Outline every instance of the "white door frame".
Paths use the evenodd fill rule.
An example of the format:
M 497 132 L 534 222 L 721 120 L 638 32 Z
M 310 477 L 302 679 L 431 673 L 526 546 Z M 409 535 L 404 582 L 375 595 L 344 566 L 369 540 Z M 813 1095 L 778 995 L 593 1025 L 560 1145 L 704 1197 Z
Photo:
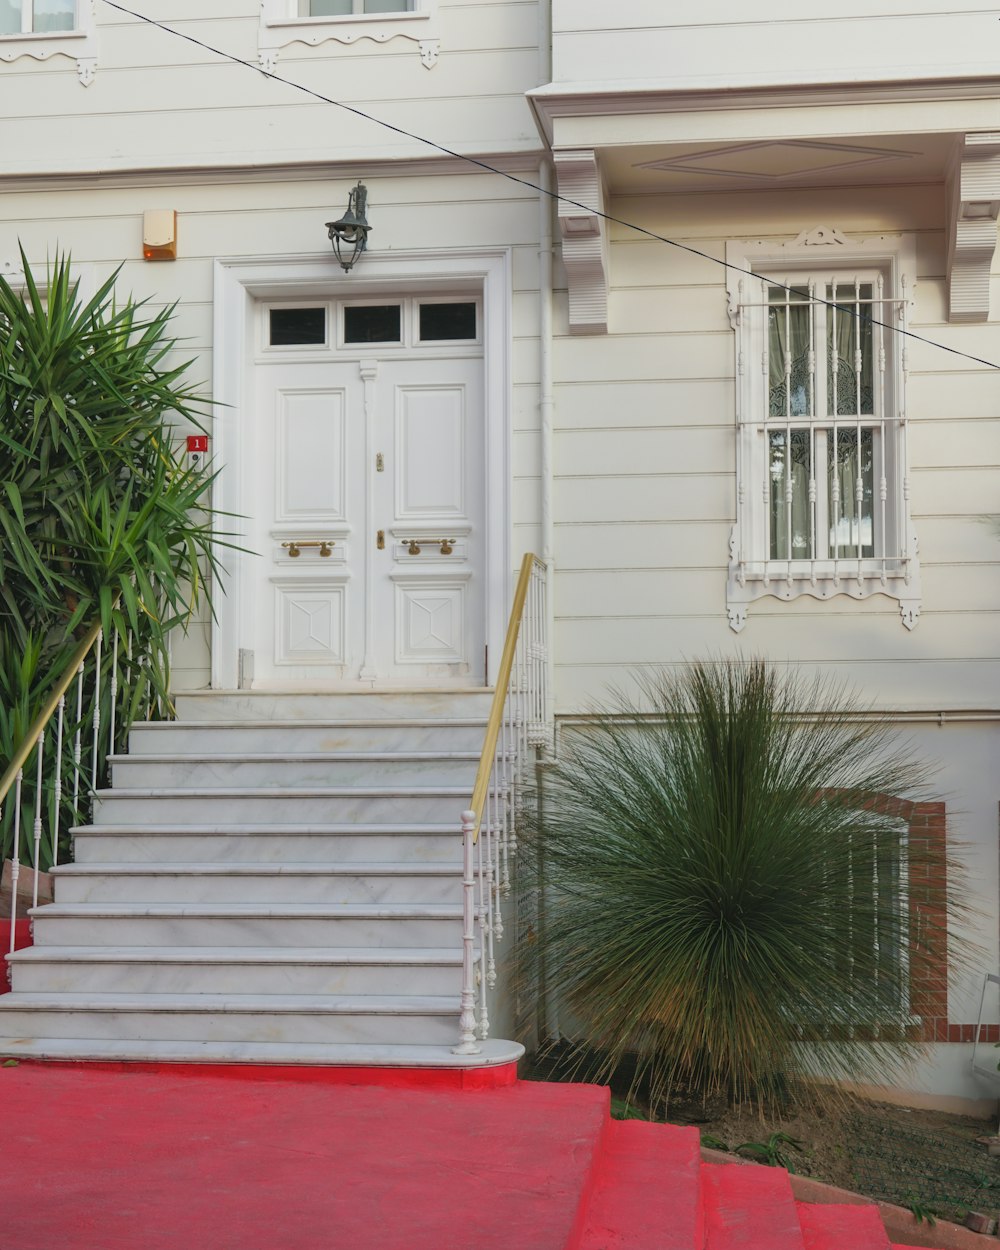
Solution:
M 487 684 L 492 684 L 499 661 L 512 592 L 510 519 L 511 511 L 512 282 L 510 249 L 364 253 L 358 273 L 342 274 L 331 255 L 217 258 L 214 268 L 213 394 L 216 405 L 211 459 L 219 471 L 213 486 L 213 508 L 230 515 L 219 519 L 220 528 L 238 533 L 250 482 L 242 477 L 241 426 L 255 411 L 246 398 L 254 360 L 255 339 L 254 304 L 259 299 L 327 299 L 349 293 L 352 298 L 413 293 L 474 293 L 482 298 L 485 444 L 485 617 L 488 658 Z M 215 599 L 215 618 L 212 624 L 212 688 L 236 689 L 239 681 L 239 651 L 249 645 L 241 623 L 252 619 L 251 577 L 245 576 L 246 561 L 259 558 L 221 546 L 218 555 L 224 582 Z

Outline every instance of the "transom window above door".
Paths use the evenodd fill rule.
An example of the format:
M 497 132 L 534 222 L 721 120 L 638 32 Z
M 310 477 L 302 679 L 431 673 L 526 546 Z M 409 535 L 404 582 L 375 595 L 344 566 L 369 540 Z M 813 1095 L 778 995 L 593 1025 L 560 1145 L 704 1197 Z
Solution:
M 265 306 L 261 324 L 260 348 L 265 353 L 293 351 L 312 353 L 333 348 L 363 352 L 369 349 L 382 354 L 395 348 L 411 348 L 430 351 L 446 344 L 451 352 L 464 346 L 475 348 L 481 343 L 480 301 L 466 297 L 436 297 L 432 299 L 411 298 L 392 300 L 381 298 L 355 301 L 339 300 L 300 304 L 271 303 Z

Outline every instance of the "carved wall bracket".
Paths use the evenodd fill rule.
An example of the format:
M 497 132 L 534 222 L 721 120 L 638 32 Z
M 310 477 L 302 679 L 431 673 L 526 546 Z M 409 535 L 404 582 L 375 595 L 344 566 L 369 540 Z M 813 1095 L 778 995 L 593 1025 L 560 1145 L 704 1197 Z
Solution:
M 1000 212 L 1000 132 L 983 132 L 966 135 L 958 140 L 948 185 L 948 263 L 949 319 L 953 322 L 979 322 L 988 320 L 990 275 L 997 244 L 997 219 Z
M 554 163 L 559 196 L 558 219 L 562 240 L 562 256 L 568 279 L 570 332 L 576 334 L 604 334 L 608 328 L 608 291 L 609 277 L 607 224 L 603 216 L 605 201 L 603 181 L 595 153 L 590 150 L 568 150 L 554 153 Z

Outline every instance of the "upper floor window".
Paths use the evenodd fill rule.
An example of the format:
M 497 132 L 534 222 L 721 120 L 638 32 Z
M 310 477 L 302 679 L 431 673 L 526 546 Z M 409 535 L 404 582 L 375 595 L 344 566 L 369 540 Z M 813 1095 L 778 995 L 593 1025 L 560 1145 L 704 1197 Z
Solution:
M 329 17 L 407 12 L 413 11 L 416 7 L 415 0 L 299 0 L 298 15 L 304 17 Z
M 259 51 L 262 67 L 268 71 L 273 70 L 281 49 L 293 43 L 317 46 L 332 41 L 347 45 L 363 40 L 384 44 L 398 38 L 413 40 L 418 44 L 421 61 L 429 69 L 436 63 L 439 47 L 439 38 L 436 24 L 438 0 L 262 0 Z
M 733 532 L 727 599 L 731 626 L 742 629 L 748 603 L 766 595 L 789 600 L 805 594 L 821 599 L 843 594 L 862 599 L 880 593 L 899 599 L 903 623 L 912 629 L 919 611 L 919 572 L 909 512 L 904 395 L 906 313 L 912 298 L 912 267 L 902 265 L 903 244 L 879 240 L 853 245 L 835 231 L 810 231 L 784 249 L 762 244 L 729 245 L 727 261 L 756 277 L 730 270 L 730 309 L 737 335 L 737 522 Z
M 76 0 L 0 0 L 0 35 L 33 34 L 71 31 L 77 28 Z
M 75 59 L 78 77 L 84 86 L 89 86 L 93 79 L 96 66 L 96 41 L 94 27 L 94 0 L 0 0 L 0 64 L 14 62 L 23 57 L 44 61 L 54 57 L 64 56 Z

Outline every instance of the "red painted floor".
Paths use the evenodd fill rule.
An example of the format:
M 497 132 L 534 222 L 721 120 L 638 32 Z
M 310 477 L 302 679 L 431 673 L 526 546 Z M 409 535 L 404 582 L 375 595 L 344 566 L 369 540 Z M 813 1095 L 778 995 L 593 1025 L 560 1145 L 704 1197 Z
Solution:
M 562 1250 L 576 1235 L 593 1163 L 606 1124 L 607 1092 L 594 1087 L 521 1084 L 495 1089 L 411 1089 L 183 1074 L 24 1064 L 0 1069 L 0 1115 L 8 1171 L 0 1193 L 0 1250 L 438 1250 Z
M 512 1082 L 513 1069 L 470 1074 L 310 1069 L 20 1064 L 0 1068 L 0 1121 L 7 1169 L 0 1192 L 0 1250 L 893 1250 L 874 1208 L 796 1204 L 785 1172 L 755 1166 L 701 1164 L 697 1130 L 608 1119 L 608 1090 L 591 1086 Z

